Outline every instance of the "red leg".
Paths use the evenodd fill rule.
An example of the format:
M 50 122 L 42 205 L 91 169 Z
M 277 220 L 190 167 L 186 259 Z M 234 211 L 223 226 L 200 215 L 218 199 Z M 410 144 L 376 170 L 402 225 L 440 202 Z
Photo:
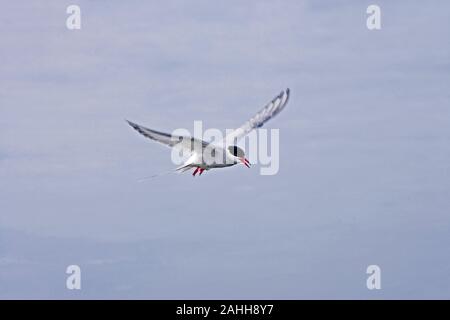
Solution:
M 193 176 L 195 176 L 199 170 L 201 168 L 197 167 L 193 173 Z
M 198 168 L 200 169 L 199 174 L 199 176 L 203 173 L 205 169 L 202 168 Z

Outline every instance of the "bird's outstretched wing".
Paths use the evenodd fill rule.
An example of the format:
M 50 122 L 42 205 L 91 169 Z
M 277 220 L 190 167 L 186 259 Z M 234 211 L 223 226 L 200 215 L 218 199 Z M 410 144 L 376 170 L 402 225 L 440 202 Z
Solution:
M 201 151 L 208 146 L 208 143 L 202 140 L 191 137 L 174 135 L 150 129 L 127 120 L 126 120 L 128 124 L 141 134 L 146 137 L 170 147 L 180 147 L 188 151 L 192 152 L 195 150 Z
M 241 126 L 230 133 L 225 137 L 223 142 L 227 145 L 235 143 L 238 140 L 248 134 L 252 130 L 263 126 L 265 122 L 272 118 L 282 111 L 287 104 L 289 99 L 290 93 L 289 87 L 278 95 L 255 115 Z

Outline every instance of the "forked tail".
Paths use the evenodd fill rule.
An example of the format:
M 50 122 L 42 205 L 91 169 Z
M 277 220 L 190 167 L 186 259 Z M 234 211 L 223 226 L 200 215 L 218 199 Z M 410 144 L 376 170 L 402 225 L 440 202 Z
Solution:
M 171 170 L 156 174 L 139 179 L 138 182 L 143 182 L 147 180 L 162 176 L 163 176 L 174 173 L 182 173 L 190 169 L 191 168 L 190 165 L 183 165 L 181 166 Z

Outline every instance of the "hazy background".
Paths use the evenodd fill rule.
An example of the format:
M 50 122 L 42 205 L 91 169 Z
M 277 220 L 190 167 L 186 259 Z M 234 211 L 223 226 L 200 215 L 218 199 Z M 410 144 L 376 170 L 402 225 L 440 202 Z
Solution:
M 292 1 L 55 1 L 21 1 L 2 2 L 0 27 L 0 298 L 450 298 L 449 212 L 450 204 L 450 26 L 449 1 Z M 175 174 L 139 184 L 137 179 L 172 168 L 169 149 L 141 137 L 124 122 L 126 118 L 159 130 L 193 129 L 193 120 L 204 120 L 204 127 L 233 128 L 248 118 L 286 86 L 293 90 L 289 106 L 266 127 L 280 129 L 280 172 L 274 176 L 260 176 L 258 165 L 249 170 L 243 166 L 207 172 L 199 178 Z M 366 27 L 366 7 L 375 2 L 382 9 L 382 30 L 370 32 Z M 65 287 L 67 265 L 78 264 L 82 270 L 82 291 L 69 291 Z M 82 12 L 82 30 L 72 32 L 65 27 L 67 5 L 79 4 Z M 369 291 L 366 287 L 366 266 L 377 263 L 382 269 L 382 290 Z

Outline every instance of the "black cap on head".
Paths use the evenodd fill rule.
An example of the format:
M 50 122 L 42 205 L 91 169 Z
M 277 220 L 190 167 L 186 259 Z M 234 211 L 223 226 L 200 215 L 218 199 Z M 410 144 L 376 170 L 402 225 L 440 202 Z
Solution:
M 240 158 L 245 157 L 245 152 L 240 148 L 236 146 L 231 146 L 229 147 L 228 148 L 229 152 L 235 156 Z

